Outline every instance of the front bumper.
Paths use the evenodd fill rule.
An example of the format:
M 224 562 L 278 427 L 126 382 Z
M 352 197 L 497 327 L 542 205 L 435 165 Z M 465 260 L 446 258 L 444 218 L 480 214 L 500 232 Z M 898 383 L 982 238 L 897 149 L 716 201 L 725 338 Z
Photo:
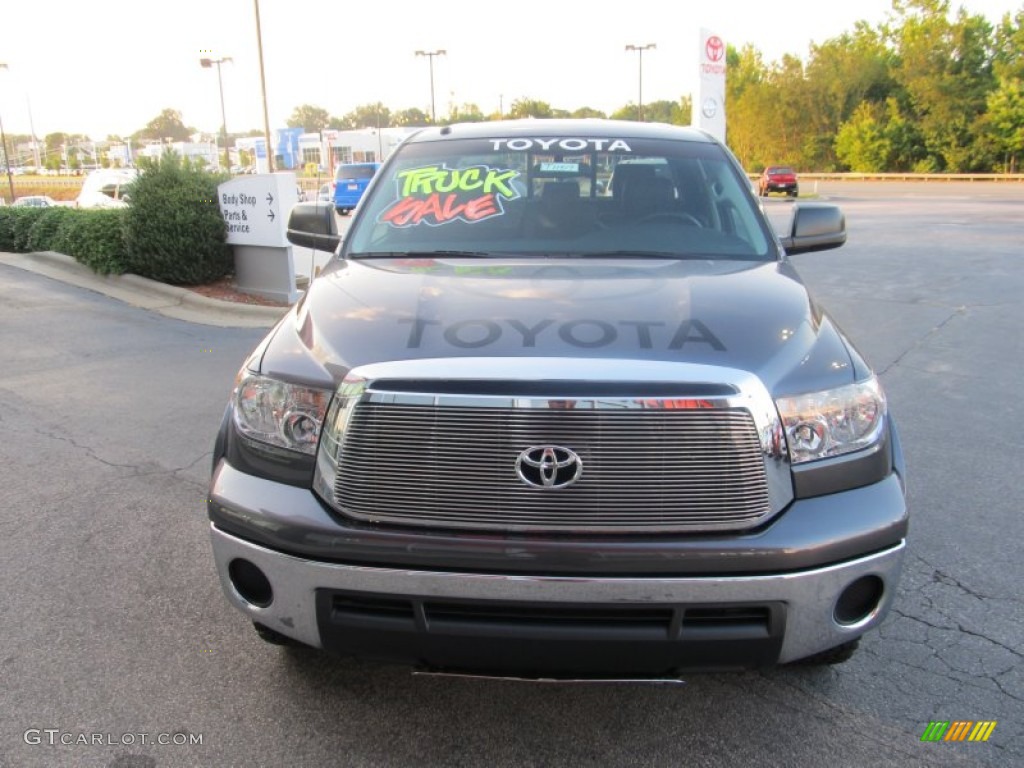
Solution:
M 210 518 L 218 529 L 271 550 L 311 561 L 424 571 L 445 571 L 517 575 L 638 577 L 756 575 L 813 570 L 891 548 L 907 537 L 908 515 L 901 478 L 901 463 L 880 481 L 836 493 L 830 480 L 816 485 L 799 475 L 795 484 L 814 496 L 797 499 L 764 527 L 740 533 L 727 532 L 699 535 L 559 536 L 415 529 L 362 523 L 331 512 L 309 488 L 277 482 L 248 473 L 221 458 L 215 468 L 207 507 Z M 834 469 L 846 473 L 842 464 Z
M 784 573 L 734 576 L 648 577 L 510 575 L 351 565 L 306 559 L 282 553 L 242 540 L 213 525 L 211 531 L 216 564 L 227 599 L 253 620 L 308 645 L 354 655 L 466 671 L 458 662 L 459 649 L 473 653 L 467 671 L 499 671 L 511 665 L 516 672 L 545 674 L 562 669 L 573 673 L 604 672 L 613 659 L 622 663 L 615 673 L 659 674 L 694 667 L 737 667 L 790 662 L 848 642 L 882 621 L 893 599 L 904 551 L 904 541 L 878 552 L 832 565 Z M 841 625 L 834 617 L 836 602 L 843 590 L 862 577 L 877 577 L 883 589 L 877 606 L 856 623 Z M 261 607 L 244 598 L 232 580 L 230 565 L 241 560 L 256 566 L 269 581 L 273 597 Z M 690 631 L 676 618 L 689 609 L 726 617 L 713 632 Z M 431 622 L 424 605 L 463 608 L 456 619 Z M 727 620 L 752 608 L 765 618 L 761 631 Z M 595 646 L 599 652 L 580 667 L 572 661 Z M 659 629 L 650 610 L 661 611 L 670 627 Z M 559 614 L 584 616 L 577 624 L 567 624 Z M 611 625 L 599 618 L 599 607 L 614 615 Z

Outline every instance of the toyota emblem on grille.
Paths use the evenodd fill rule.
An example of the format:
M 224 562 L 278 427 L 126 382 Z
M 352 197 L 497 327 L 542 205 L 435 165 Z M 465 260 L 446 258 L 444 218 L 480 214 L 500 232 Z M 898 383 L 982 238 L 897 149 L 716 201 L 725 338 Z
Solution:
M 575 452 L 565 447 L 552 445 L 543 445 L 528 448 L 520 453 L 516 462 L 516 470 L 519 477 L 528 485 L 541 488 L 562 488 L 573 484 L 582 474 L 582 461 Z

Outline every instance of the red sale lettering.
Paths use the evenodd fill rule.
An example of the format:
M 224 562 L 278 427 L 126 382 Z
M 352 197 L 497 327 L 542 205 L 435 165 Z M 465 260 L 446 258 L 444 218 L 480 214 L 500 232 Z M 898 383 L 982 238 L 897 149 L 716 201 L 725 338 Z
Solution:
M 503 212 L 496 201 L 496 195 L 490 194 L 463 202 L 458 202 L 458 195 L 453 193 L 442 196 L 436 192 L 425 198 L 405 198 L 398 201 L 381 214 L 380 220 L 397 227 L 413 226 L 421 223 L 434 224 L 442 224 L 458 219 L 468 222 L 479 221 Z

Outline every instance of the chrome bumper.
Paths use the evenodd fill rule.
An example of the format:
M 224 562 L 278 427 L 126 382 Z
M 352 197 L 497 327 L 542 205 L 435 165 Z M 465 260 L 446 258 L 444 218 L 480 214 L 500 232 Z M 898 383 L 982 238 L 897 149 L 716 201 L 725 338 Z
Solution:
M 905 547 L 904 542 L 884 551 L 831 566 L 790 573 L 748 576 L 666 578 L 566 577 L 478 574 L 355 566 L 297 558 L 246 542 L 211 525 L 212 542 L 216 565 L 227 599 L 253 620 L 311 646 L 322 647 L 316 614 L 315 591 L 322 588 L 389 595 L 397 594 L 422 597 L 533 602 L 540 604 L 575 603 L 643 604 L 654 603 L 705 604 L 768 601 L 783 602 L 786 606 L 785 632 L 779 663 L 794 661 L 854 639 L 883 620 L 893 599 Z M 876 574 L 884 583 L 884 592 L 877 609 L 856 625 L 841 625 L 833 619 L 834 605 L 842 590 L 857 578 Z M 232 585 L 228 572 L 229 563 L 240 558 L 255 564 L 269 578 L 275 598 L 266 608 L 247 602 Z

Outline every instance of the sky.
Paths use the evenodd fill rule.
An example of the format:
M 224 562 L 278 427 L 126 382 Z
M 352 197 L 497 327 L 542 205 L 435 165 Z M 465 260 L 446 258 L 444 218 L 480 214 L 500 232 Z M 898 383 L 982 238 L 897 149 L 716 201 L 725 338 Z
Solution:
M 640 56 L 624 46 L 655 44 L 642 54 L 643 101 L 675 100 L 696 90 L 699 29 L 707 28 L 735 47 L 752 44 L 771 62 L 788 53 L 806 59 L 811 46 L 852 30 L 859 19 L 877 26 L 891 13 L 891 0 L 773 0 L 715 0 L 711 2 L 644 0 L 610 3 L 576 0 L 259 0 L 267 105 L 271 129 L 283 127 L 297 105 L 312 103 L 339 117 L 358 106 L 379 101 L 393 111 L 417 106 L 429 114 L 431 103 L 430 59 L 414 55 L 416 50 L 448 52 L 433 58 L 434 101 L 440 118 L 452 104 L 475 103 L 486 115 L 521 98 L 537 99 L 567 111 L 586 106 L 608 112 L 638 100 Z M 208 133 L 221 129 L 221 106 L 216 69 L 201 68 L 200 57 L 232 57 L 221 67 L 227 128 L 234 133 L 264 127 L 254 0 L 53 0 L 46 2 L 4 1 L 0 57 L 0 119 L 7 134 L 84 133 L 94 139 L 134 133 L 167 108 L 179 111 L 186 125 Z M 1024 8 L 1022 0 L 954 0 L 951 5 L 984 15 L 993 23 Z

